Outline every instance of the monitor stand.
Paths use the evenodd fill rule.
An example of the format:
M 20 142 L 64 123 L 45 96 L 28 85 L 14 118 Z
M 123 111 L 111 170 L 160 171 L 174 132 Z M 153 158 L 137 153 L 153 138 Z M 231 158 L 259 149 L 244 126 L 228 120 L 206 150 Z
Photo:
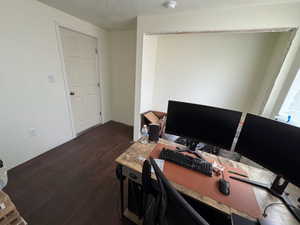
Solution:
M 186 146 L 187 146 L 189 150 L 194 151 L 195 151 L 197 146 L 199 143 L 199 141 L 194 139 L 188 138 L 186 138 Z
M 277 176 L 273 182 L 271 186 L 270 185 L 254 181 L 252 181 L 246 178 L 243 178 L 230 176 L 231 179 L 237 180 L 241 182 L 247 183 L 266 190 L 267 191 L 281 200 L 286 206 L 294 216 L 297 220 L 299 223 L 300 221 L 300 208 L 297 208 L 299 207 L 293 205 L 292 201 L 288 198 L 289 194 L 284 192 L 284 191 L 287 186 L 289 182 L 285 180 L 284 181 L 281 185 L 280 181 L 282 177 L 281 176 Z
M 175 143 L 186 146 L 186 148 L 190 150 L 191 151 L 195 151 L 197 146 L 199 143 L 199 141 L 195 139 L 183 137 L 180 137 L 176 139 Z
M 204 160 L 205 160 L 201 153 L 198 151 L 196 151 L 196 148 L 199 143 L 200 142 L 194 139 L 186 138 L 186 144 L 185 142 L 186 148 L 181 148 L 177 147 L 176 150 L 178 152 L 185 152 L 193 154 L 198 158 Z

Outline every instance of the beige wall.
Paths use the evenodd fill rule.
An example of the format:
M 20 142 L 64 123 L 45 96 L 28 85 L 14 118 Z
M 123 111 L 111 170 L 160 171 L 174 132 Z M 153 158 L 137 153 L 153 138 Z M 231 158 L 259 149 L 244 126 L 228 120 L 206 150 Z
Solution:
M 144 37 L 145 34 L 149 34 L 187 32 L 212 31 L 252 30 L 297 27 L 300 25 L 299 3 L 293 4 L 281 4 L 264 6 L 244 7 L 229 9 L 200 10 L 180 13 L 176 13 L 171 15 L 139 16 L 137 22 L 137 45 L 136 60 L 135 103 L 134 140 L 138 139 L 140 135 L 140 123 L 141 97 L 141 86 L 143 78 L 142 74 Z M 268 100 L 265 105 L 272 112 L 275 106 L 276 100 L 279 96 L 288 76 L 289 71 L 297 50 L 300 44 L 300 33 L 298 31 L 282 66 L 273 87 L 270 91 Z M 275 100 L 270 102 L 269 99 Z M 269 112 L 267 116 L 271 116 Z
M 154 35 L 146 35 L 144 38 L 143 64 L 142 69 L 143 78 L 141 86 L 141 100 L 142 98 L 140 112 L 143 113 L 150 110 L 153 110 L 153 95 L 156 69 L 157 57 L 157 47 L 158 37 Z
M 267 66 L 272 55 L 272 51 L 279 36 L 279 33 L 226 33 L 228 34 L 221 33 L 207 34 L 187 34 L 163 35 L 158 38 L 155 82 L 153 92 L 153 109 L 166 112 L 168 100 L 175 100 L 196 103 L 237 110 L 246 112 L 252 111 L 255 98 L 261 87 L 261 83 L 266 75 L 265 72 Z
M 290 90 L 292 93 L 295 89 L 295 87 L 292 87 L 298 84 L 298 81 L 295 81 L 297 73 L 299 74 L 300 62 L 300 48 L 299 46 L 297 54 L 292 63 L 291 68 L 288 72 L 289 75 L 283 85 L 282 91 L 279 94 L 279 95 L 274 104 L 275 106 L 275 110 L 273 110 L 273 116 L 279 115 L 278 114 L 280 110 L 282 106 L 283 107 L 285 106 L 283 105 L 285 101 L 289 102 L 289 98 L 290 98 L 289 94 Z M 291 92 L 291 96 L 293 95 Z M 295 82 L 295 84 L 292 83 Z
M 113 120 L 124 123 L 129 125 L 133 125 L 134 115 L 133 111 L 134 109 L 134 91 L 135 69 L 136 38 L 136 30 L 122 30 L 118 31 L 110 31 L 111 41 L 111 60 L 112 82 L 112 116 Z
M 59 56 L 58 45 L 55 22 L 66 27 L 97 37 L 100 54 L 100 75 L 102 90 L 102 100 L 103 118 L 105 122 L 111 119 L 110 81 L 108 59 L 108 33 L 102 29 L 33 0 L 10 0 L 1 2 L 0 15 L 0 25 L 1 29 L 0 44 L 0 124 L 0 156 L 9 168 L 13 167 L 73 138 L 72 130 L 67 106 L 61 60 Z M 54 84 L 48 81 L 48 75 L 53 75 L 55 80 Z M 31 131 L 35 128 L 35 133 Z
M 282 32 L 274 44 L 272 51 L 271 57 L 269 63 L 266 67 L 265 72 L 266 76 L 264 76 L 260 83 L 261 87 L 257 94 L 253 107 L 253 111 L 263 115 L 267 117 L 272 117 L 272 112 L 274 111 L 274 107 L 265 107 L 267 103 L 271 101 L 270 97 L 270 93 L 271 93 L 277 78 L 280 70 L 283 64 L 291 43 L 291 39 L 293 36 L 293 31 L 289 32 Z

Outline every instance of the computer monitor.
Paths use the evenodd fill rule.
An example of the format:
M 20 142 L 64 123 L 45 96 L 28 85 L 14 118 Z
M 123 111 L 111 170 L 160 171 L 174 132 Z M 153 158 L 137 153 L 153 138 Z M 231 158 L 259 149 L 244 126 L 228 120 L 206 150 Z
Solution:
M 300 187 L 300 128 L 280 122 L 273 120 L 250 114 L 247 114 L 245 121 L 237 142 L 235 150 L 239 153 L 263 166 L 277 174 L 281 175 L 289 181 Z
M 169 101 L 168 106 L 167 118 L 166 125 L 166 133 L 188 138 L 195 139 L 202 142 L 223 148 L 229 150 L 233 142 L 240 120 L 242 113 L 236 111 L 201 105 L 182 102 L 176 101 Z
M 236 177 L 229 177 L 231 178 L 243 182 L 257 186 L 266 190 L 270 193 L 278 197 L 282 201 L 300 223 L 300 210 L 289 198 L 285 190 L 289 182 L 290 182 L 300 187 L 300 128 L 262 117 L 256 116 L 251 114 L 247 114 L 243 127 L 239 136 L 235 150 L 244 156 L 258 163 L 277 174 L 277 176 L 272 184 L 266 184 L 244 178 Z M 287 179 L 283 182 L 282 182 L 281 178 Z

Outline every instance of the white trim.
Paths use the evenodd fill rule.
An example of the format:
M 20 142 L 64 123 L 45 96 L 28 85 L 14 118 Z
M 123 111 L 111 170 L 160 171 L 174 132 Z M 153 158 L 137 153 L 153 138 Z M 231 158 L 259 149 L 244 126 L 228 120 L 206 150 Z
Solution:
M 71 25 L 63 24 L 59 22 L 55 21 L 54 22 L 56 35 L 58 47 L 59 57 L 61 64 L 61 69 L 63 77 L 65 93 L 65 96 L 67 105 L 66 105 L 69 116 L 70 126 L 72 133 L 72 139 L 76 137 L 77 137 L 74 120 L 72 108 L 70 94 L 69 96 L 70 91 L 68 83 L 68 79 L 67 76 L 65 63 L 63 50 L 62 43 L 62 39 L 60 31 L 60 28 L 65 28 L 91 37 L 96 39 L 96 47 L 98 51 L 98 54 L 96 54 L 96 73 L 98 74 L 97 79 L 97 81 L 100 85 L 98 98 L 99 96 L 99 110 L 101 113 L 101 118 L 99 114 L 99 123 L 102 124 L 103 122 L 103 101 L 102 99 L 103 97 L 101 81 L 100 64 L 100 56 L 99 41 L 98 37 L 87 32 L 78 29 Z
M 186 34 L 198 34 L 205 33 L 203 34 L 212 33 L 218 33 L 225 34 L 232 33 L 236 34 L 243 33 L 263 33 L 282 32 L 289 32 L 294 30 L 298 28 L 296 27 L 286 27 L 278 28 L 274 27 L 276 28 L 271 28 L 251 29 L 239 29 L 217 30 L 219 29 L 214 30 L 210 30 L 190 31 L 184 31 L 164 32 L 144 32 L 144 35 L 159 35 Z
M 101 74 L 100 70 L 101 66 L 100 61 L 100 53 L 101 51 L 99 47 L 99 41 L 96 37 L 96 46 L 97 50 L 96 59 L 96 73 L 98 74 L 97 79 L 99 85 L 98 89 L 99 88 L 98 92 L 99 96 L 99 113 L 101 113 L 101 117 L 99 114 L 100 119 L 99 120 L 100 125 L 101 124 L 103 124 L 103 100 L 102 89 Z
M 136 63 L 135 84 L 135 92 L 134 121 L 133 136 L 133 140 L 136 141 L 141 137 L 140 128 L 141 130 L 141 118 L 140 114 L 141 108 L 141 98 L 142 78 L 142 71 L 143 53 L 144 49 L 143 48 L 144 42 L 144 38 L 145 34 L 143 33 L 140 34 L 139 24 L 138 26 L 136 44 Z
M 61 25 L 59 23 L 55 22 L 55 26 L 56 36 L 57 40 L 59 57 L 61 64 L 61 69 L 63 77 L 65 93 L 65 96 L 67 105 L 66 105 L 68 113 L 71 131 L 72 131 L 72 139 L 76 137 L 76 132 L 75 128 L 74 121 L 71 104 L 71 100 L 69 96 L 70 89 L 69 88 L 67 80 L 66 70 L 63 51 L 62 45 L 62 41 L 60 33 L 60 29 Z

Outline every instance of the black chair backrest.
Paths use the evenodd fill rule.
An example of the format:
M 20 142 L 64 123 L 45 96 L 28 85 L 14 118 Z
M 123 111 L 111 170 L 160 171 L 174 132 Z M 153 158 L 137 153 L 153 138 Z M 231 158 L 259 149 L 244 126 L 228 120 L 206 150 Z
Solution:
M 209 225 L 207 221 L 202 217 L 194 209 L 179 193 L 170 183 L 159 168 L 154 160 L 150 156 L 150 163 L 153 167 L 157 178 L 158 187 L 158 191 L 155 196 L 156 200 L 154 207 L 159 208 L 155 210 L 157 213 L 155 219 L 152 212 L 152 218 L 150 217 L 153 221 L 144 221 L 144 224 L 175 225 L 181 225 L 185 224 L 192 225 Z M 146 173 L 142 173 L 144 174 L 143 183 L 147 184 L 146 193 L 151 191 L 149 179 L 151 179 L 151 174 L 147 179 Z M 146 166 L 148 176 L 149 176 L 149 162 L 145 162 L 148 166 Z M 146 214 L 144 219 L 149 220 Z

